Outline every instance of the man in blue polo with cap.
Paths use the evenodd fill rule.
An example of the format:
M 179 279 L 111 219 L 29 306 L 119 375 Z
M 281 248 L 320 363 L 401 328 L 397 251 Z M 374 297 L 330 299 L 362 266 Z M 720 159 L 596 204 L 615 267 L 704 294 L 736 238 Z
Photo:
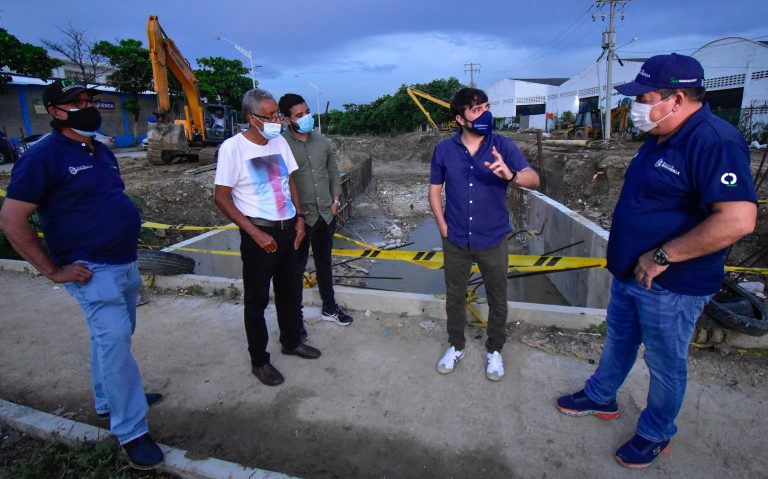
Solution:
M 0 212 L 0 226 L 16 251 L 52 282 L 63 284 L 80 305 L 91 333 L 90 344 L 91 369 L 96 412 L 100 418 L 109 420 L 111 430 L 125 451 L 133 467 L 139 469 L 154 469 L 163 462 L 163 452 L 149 435 L 146 417 L 148 407 L 163 399 L 159 393 L 145 394 L 139 369 L 131 353 L 131 337 L 136 325 L 136 303 L 141 282 L 136 262 L 141 220 L 137 209 L 125 192 L 117 161 L 111 150 L 93 138 L 101 123 L 101 117 L 93 98 L 95 91 L 71 79 L 55 80 L 43 91 L 43 102 L 51 118 L 52 133 L 25 153 L 13 168 L 5 202 Z M 43 247 L 28 220 L 35 211 L 39 215 L 48 248 Z
M 675 421 L 683 402 L 687 380 L 687 352 L 696 321 L 708 300 L 721 288 L 726 248 L 754 230 L 757 212 L 756 196 L 751 176 L 749 151 L 744 139 L 736 128 L 713 114 L 704 102 L 703 68 L 695 58 L 672 54 L 655 56 L 646 61 L 633 82 L 615 87 L 621 94 L 636 98 L 631 110 L 633 124 L 649 135 L 631 162 L 613 217 L 607 255 L 608 269 L 614 275 L 607 315 L 607 336 L 597 371 L 587 380 L 583 390 L 557 399 L 557 407 L 562 413 L 574 416 L 594 415 L 605 420 L 616 419 L 620 413 L 616 394 L 635 362 L 640 344 L 645 346 L 644 359 L 651 375 L 646 408 L 641 412 L 634 436 L 616 451 L 616 460 L 625 467 L 644 468 L 670 449 L 670 439 L 677 433 Z

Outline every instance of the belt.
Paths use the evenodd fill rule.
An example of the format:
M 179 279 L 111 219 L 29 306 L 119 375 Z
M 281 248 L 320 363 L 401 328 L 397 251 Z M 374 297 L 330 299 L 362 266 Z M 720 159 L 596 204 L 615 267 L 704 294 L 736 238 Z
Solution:
M 259 218 L 247 217 L 251 223 L 257 226 L 274 228 L 282 230 L 290 229 L 294 227 L 296 222 L 296 216 L 286 220 L 280 220 L 276 221 Z

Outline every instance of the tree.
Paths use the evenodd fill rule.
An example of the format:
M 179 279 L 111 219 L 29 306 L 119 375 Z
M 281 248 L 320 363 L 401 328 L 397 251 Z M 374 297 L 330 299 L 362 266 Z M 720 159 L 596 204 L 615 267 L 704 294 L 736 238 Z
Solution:
M 13 35 L 9 33 L 4 29 L 0 28 L 0 70 L 6 68 L 12 72 L 20 74 L 33 76 L 46 81 L 51 75 L 51 71 L 63 63 L 59 60 L 50 57 L 44 48 L 20 41 Z M 10 81 L 10 75 L 2 73 L 0 73 L 0 88 Z
M 103 64 L 104 57 L 94 51 L 94 43 L 87 40 L 85 36 L 86 30 L 81 30 L 69 23 L 67 28 L 58 28 L 64 35 L 64 39 L 61 43 L 43 39 L 42 42 L 47 48 L 56 52 L 62 55 L 77 65 L 81 72 L 78 80 L 88 83 L 95 83 L 97 78 L 109 69 Z
M 95 44 L 92 50 L 94 54 L 104 57 L 114 69 L 107 79 L 108 84 L 123 92 L 130 94 L 131 98 L 123 103 L 122 107 L 133 114 L 134 122 L 133 134 L 136 138 L 136 130 L 140 112 L 139 93 L 152 89 L 152 69 L 149 57 L 149 51 L 142 47 L 142 42 L 134 39 L 122 39 L 116 45 L 104 40 Z
M 240 105 L 245 92 L 252 88 L 252 81 L 250 77 L 244 76 L 250 72 L 239 60 L 231 60 L 220 57 L 203 57 L 196 60 L 200 68 L 194 71 L 198 79 L 201 96 L 206 97 L 208 101 L 213 102 L 220 98 L 221 102 L 236 108 Z
M 402 85 L 394 95 L 385 95 L 368 104 L 363 105 L 349 104 L 344 104 L 345 112 L 339 112 L 335 109 L 329 123 L 329 133 L 347 134 L 362 133 L 385 134 L 393 134 L 411 131 L 418 125 L 427 120 L 407 93 L 406 85 Z M 412 87 L 439 99 L 449 101 L 453 96 L 463 86 L 454 76 L 447 79 L 437 79 L 425 84 L 416 84 Z M 436 123 L 447 123 L 451 118 L 449 109 L 423 99 L 422 104 Z

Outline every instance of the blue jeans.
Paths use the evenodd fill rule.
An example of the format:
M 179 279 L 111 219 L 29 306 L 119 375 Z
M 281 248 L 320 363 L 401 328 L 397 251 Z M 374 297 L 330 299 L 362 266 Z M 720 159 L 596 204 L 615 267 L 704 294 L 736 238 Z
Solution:
M 131 353 L 131 339 L 136 323 L 136 302 L 141 284 L 141 280 L 136 263 L 117 265 L 102 264 L 80 261 L 94 273 L 90 280 L 85 286 L 75 282 L 66 283 L 67 291 L 79 302 L 91 333 L 90 344 L 92 381 L 96 412 L 110 414 L 110 429 L 122 445 L 148 432 L 148 426 L 145 418 L 148 408 L 139 369 Z
M 611 288 L 611 297 L 607 313 L 607 336 L 597 371 L 585 383 L 585 393 L 593 402 L 606 403 L 615 399 L 619 388 L 626 378 L 636 359 L 641 341 L 645 346 L 644 359 L 650 372 L 650 381 L 646 408 L 641 414 L 637 424 L 636 433 L 650 441 L 662 441 L 671 438 L 677 431 L 675 421 L 683 402 L 687 381 L 687 352 L 696 321 L 711 296 L 692 296 L 673 293 L 653 283 L 651 290 L 646 290 L 634 281 L 622 282 L 614 278 Z

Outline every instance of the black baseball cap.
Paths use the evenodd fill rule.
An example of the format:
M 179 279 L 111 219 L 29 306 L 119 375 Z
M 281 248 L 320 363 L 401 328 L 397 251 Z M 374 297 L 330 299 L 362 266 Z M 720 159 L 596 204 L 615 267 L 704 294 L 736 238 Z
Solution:
M 43 93 L 43 101 L 45 108 L 57 105 L 68 103 L 74 101 L 80 93 L 87 92 L 94 95 L 100 92 L 93 88 L 89 88 L 85 85 L 73 79 L 59 79 L 46 87 Z
M 616 86 L 615 89 L 621 94 L 627 96 L 638 96 L 654 90 L 665 89 L 680 89 L 701 87 L 704 79 L 704 72 L 700 63 L 693 57 L 673 53 L 668 55 L 659 55 L 649 58 L 642 66 L 634 81 Z

